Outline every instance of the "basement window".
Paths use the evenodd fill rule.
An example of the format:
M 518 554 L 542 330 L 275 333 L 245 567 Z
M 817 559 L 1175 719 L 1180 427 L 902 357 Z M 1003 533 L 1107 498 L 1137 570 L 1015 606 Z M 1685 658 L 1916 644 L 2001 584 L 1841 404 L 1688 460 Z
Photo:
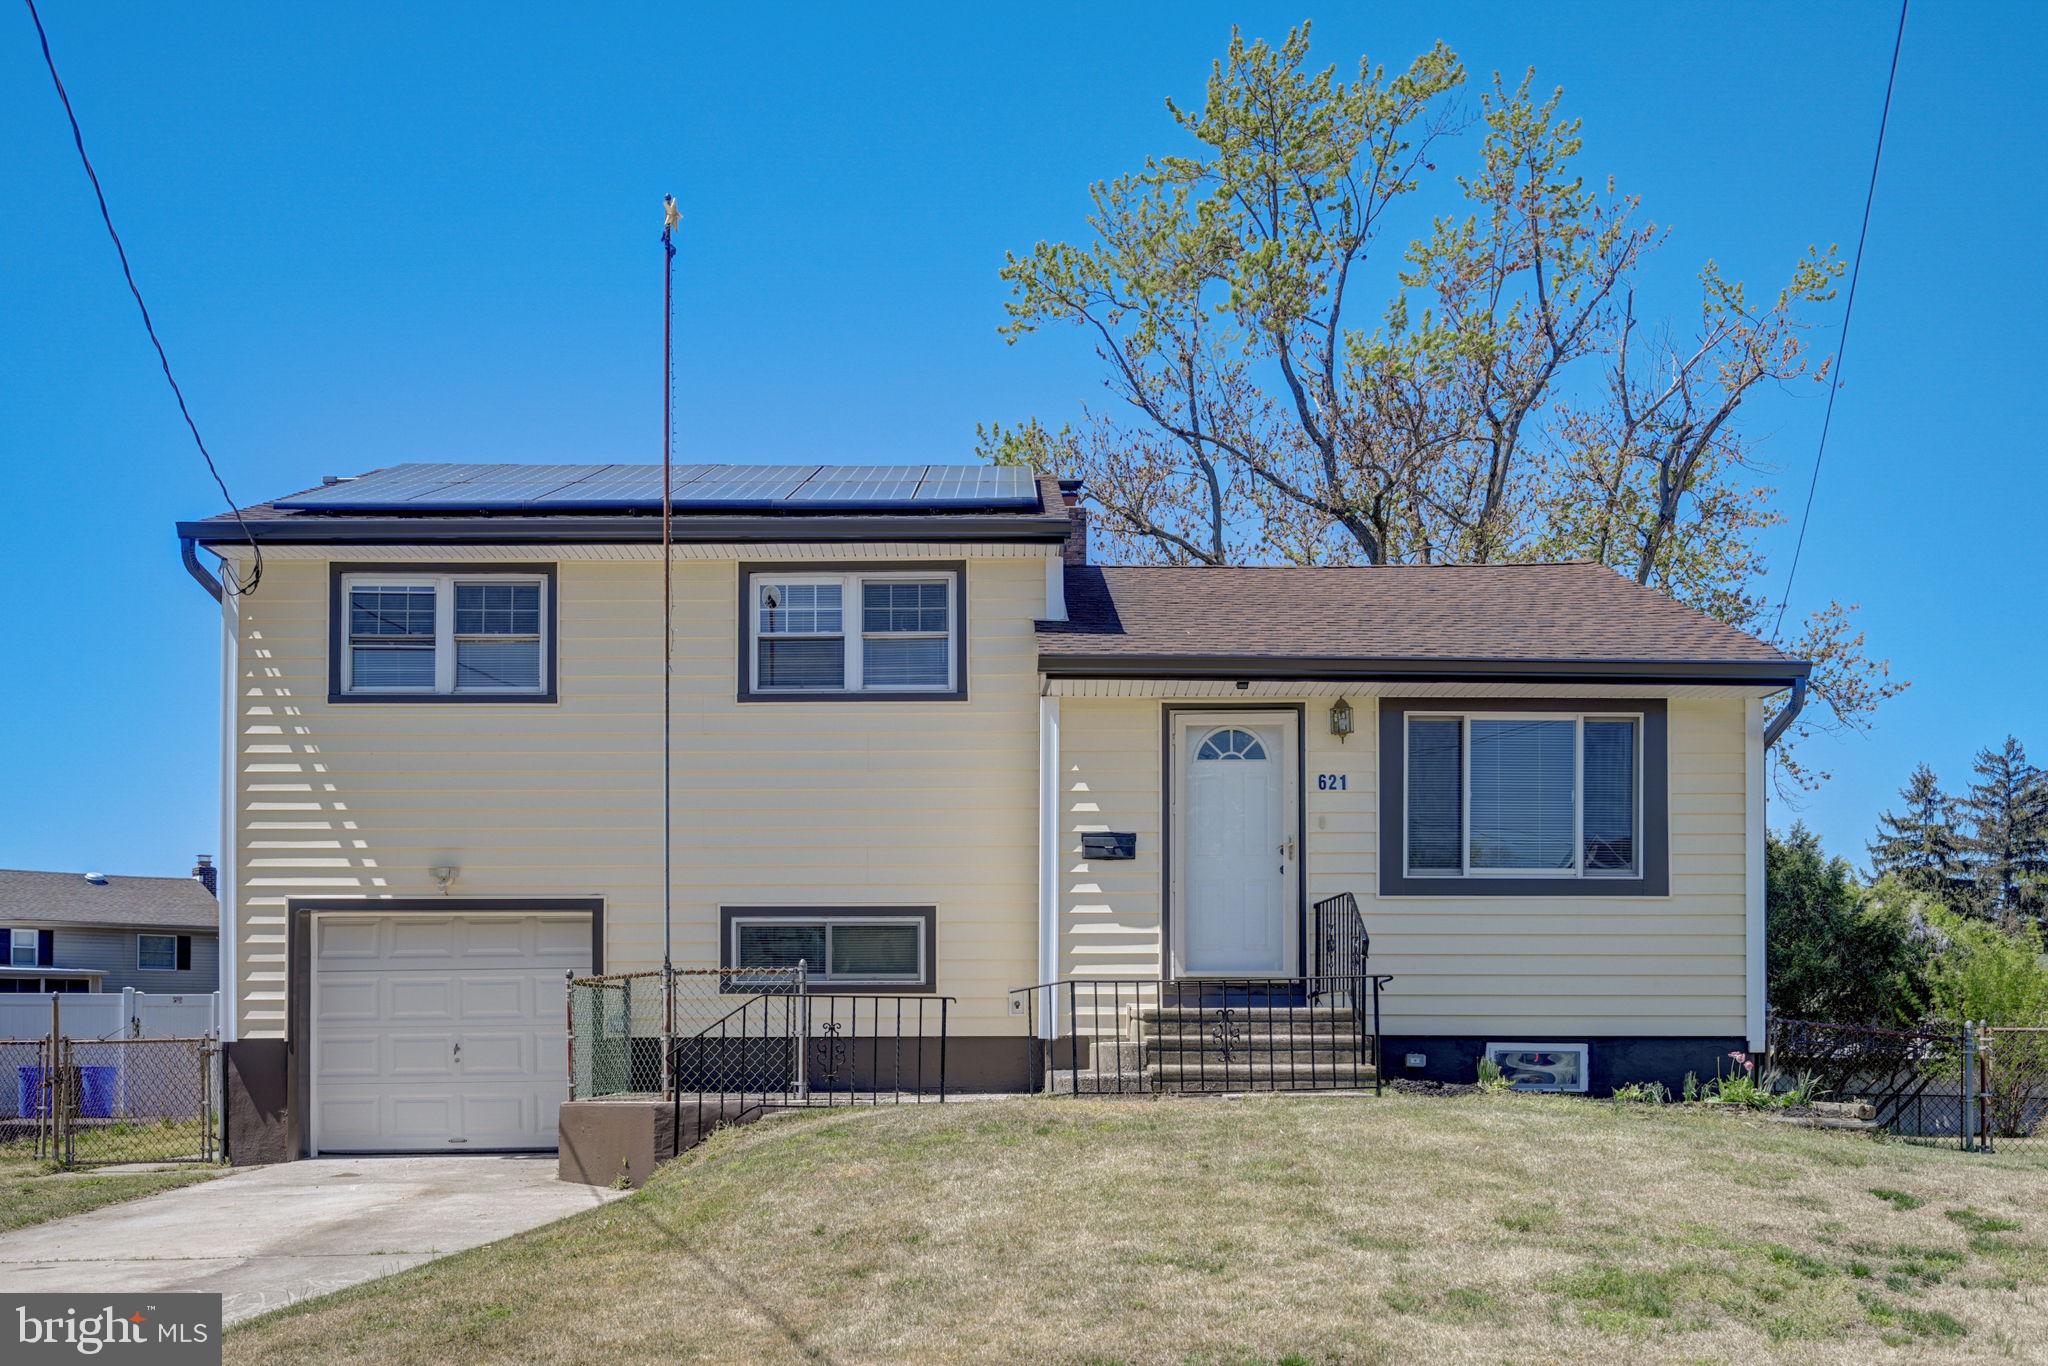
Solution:
M 749 979 L 743 972 L 731 980 L 732 989 L 757 990 L 767 985 L 786 986 L 786 971 L 802 963 L 809 991 L 877 987 L 916 991 L 933 989 L 932 948 L 933 908 L 724 908 L 723 967 L 742 969 L 773 969 L 775 975 Z
M 490 573 L 370 571 L 359 568 L 336 578 L 330 700 L 553 700 L 553 585 L 551 569 Z
M 1517 1090 L 1531 1091 L 1585 1093 L 1588 1089 L 1589 1045 L 1584 1043 L 1509 1043 L 1488 1043 L 1485 1054 Z

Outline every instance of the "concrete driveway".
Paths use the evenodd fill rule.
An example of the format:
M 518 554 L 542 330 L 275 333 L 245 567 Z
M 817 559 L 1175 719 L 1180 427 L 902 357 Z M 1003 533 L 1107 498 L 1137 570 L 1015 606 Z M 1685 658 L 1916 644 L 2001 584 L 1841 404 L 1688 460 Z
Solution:
M 0 1288 L 10 1292 L 197 1291 L 221 1293 L 228 1323 L 391 1273 L 595 1207 L 625 1192 L 559 1182 L 554 1156 L 465 1156 L 326 1158 L 238 1170 L 211 1181 L 0 1235 Z

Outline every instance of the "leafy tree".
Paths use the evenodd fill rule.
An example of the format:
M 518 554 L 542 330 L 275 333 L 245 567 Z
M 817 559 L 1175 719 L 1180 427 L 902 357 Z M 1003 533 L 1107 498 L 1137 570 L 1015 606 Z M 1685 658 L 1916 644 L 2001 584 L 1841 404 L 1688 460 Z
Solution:
M 2028 761 L 2024 747 L 2010 734 L 1999 749 L 1980 750 L 1973 768 L 1979 779 L 1960 802 L 1975 822 L 1966 844 L 1975 869 L 1981 904 L 2009 927 L 2041 921 L 2048 903 L 2048 775 Z
M 1875 875 L 1894 877 L 1902 886 L 1928 894 L 1957 910 L 1969 909 L 1975 898 L 1975 886 L 1962 836 L 1956 830 L 1955 800 L 1942 791 L 1935 773 L 1924 763 L 1917 766 L 1901 793 L 1906 808 L 1900 816 L 1888 811 L 1880 816 L 1878 838 L 1868 846 Z
M 2012 931 L 1937 909 L 1929 918 L 1930 927 L 1943 942 L 1925 972 L 1922 994 L 1925 1016 L 1944 1021 L 1972 1021 L 2011 1026 L 2048 1026 L 2048 964 L 2041 933 L 2031 924 Z
M 1767 624 L 1757 532 L 1776 521 L 1736 417 L 1751 393 L 1826 375 L 1807 355 L 1805 312 L 1832 299 L 1841 267 L 1833 250 L 1808 252 L 1777 289 L 1757 297 L 1707 262 L 1691 326 L 1666 329 L 1639 320 L 1634 279 L 1665 234 L 1640 218 L 1638 201 L 1585 178 L 1579 122 L 1561 114 L 1561 96 L 1495 78 L 1479 99 L 1476 155 L 1455 194 L 1401 250 L 1404 227 L 1469 118 L 1456 102 L 1467 72 L 1441 43 L 1395 74 L 1361 60 L 1354 80 L 1309 68 L 1306 25 L 1275 47 L 1234 34 L 1198 109 L 1166 106 L 1191 148 L 1094 187 L 1087 243 L 1043 242 L 1006 262 L 1010 341 L 1055 323 L 1081 327 L 1104 366 L 1111 403 L 1054 429 L 1038 419 L 981 429 L 983 455 L 1086 480 L 1101 541 L 1114 557 L 1188 564 L 1496 562 L 1567 557 L 1592 559 L 1751 631 Z M 1863 728 L 1878 705 L 1904 687 L 1867 654 L 1848 607 L 1834 602 L 1809 617 L 1788 649 L 1815 662 L 1811 706 L 1792 730 Z M 1781 750 L 1779 773 L 1796 787 L 1823 779 Z
M 1824 854 L 1816 834 L 1797 823 L 1786 836 L 1769 836 L 1766 849 L 1768 1003 L 1774 1014 L 1837 1023 L 1910 1024 L 1926 998 L 1919 982 L 1932 944 L 1924 930 L 1923 902 L 1890 883 L 1890 895 L 1865 895 L 1846 860 Z

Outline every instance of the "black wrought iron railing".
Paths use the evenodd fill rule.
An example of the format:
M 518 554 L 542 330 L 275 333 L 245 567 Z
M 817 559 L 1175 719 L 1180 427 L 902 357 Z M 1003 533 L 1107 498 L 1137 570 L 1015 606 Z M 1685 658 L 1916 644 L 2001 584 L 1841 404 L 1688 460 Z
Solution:
M 673 1041 L 671 1072 L 679 1150 L 721 1124 L 738 1122 L 763 1109 L 944 1102 L 948 1091 L 948 1037 L 951 996 L 815 992 L 801 989 L 749 997 L 703 1028 Z
M 1355 898 L 1345 893 L 1312 907 L 1308 975 L 1292 977 L 1075 978 L 1016 988 L 1042 1089 L 1063 1094 L 1381 1089 L 1380 995 L 1390 976 L 1369 971 L 1369 942 Z

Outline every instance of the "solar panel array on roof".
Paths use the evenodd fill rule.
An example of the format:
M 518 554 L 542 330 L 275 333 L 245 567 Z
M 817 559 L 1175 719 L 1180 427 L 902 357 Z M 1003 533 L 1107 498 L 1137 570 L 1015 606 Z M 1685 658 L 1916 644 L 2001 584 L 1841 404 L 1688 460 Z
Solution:
M 1025 467 L 945 465 L 772 465 L 690 464 L 672 468 L 671 501 L 684 512 L 786 509 L 795 512 L 1037 507 L 1035 475 Z M 279 509 L 336 512 L 651 511 L 661 507 L 661 469 L 655 465 L 597 464 L 540 465 L 426 463 L 395 466 L 276 501 Z

